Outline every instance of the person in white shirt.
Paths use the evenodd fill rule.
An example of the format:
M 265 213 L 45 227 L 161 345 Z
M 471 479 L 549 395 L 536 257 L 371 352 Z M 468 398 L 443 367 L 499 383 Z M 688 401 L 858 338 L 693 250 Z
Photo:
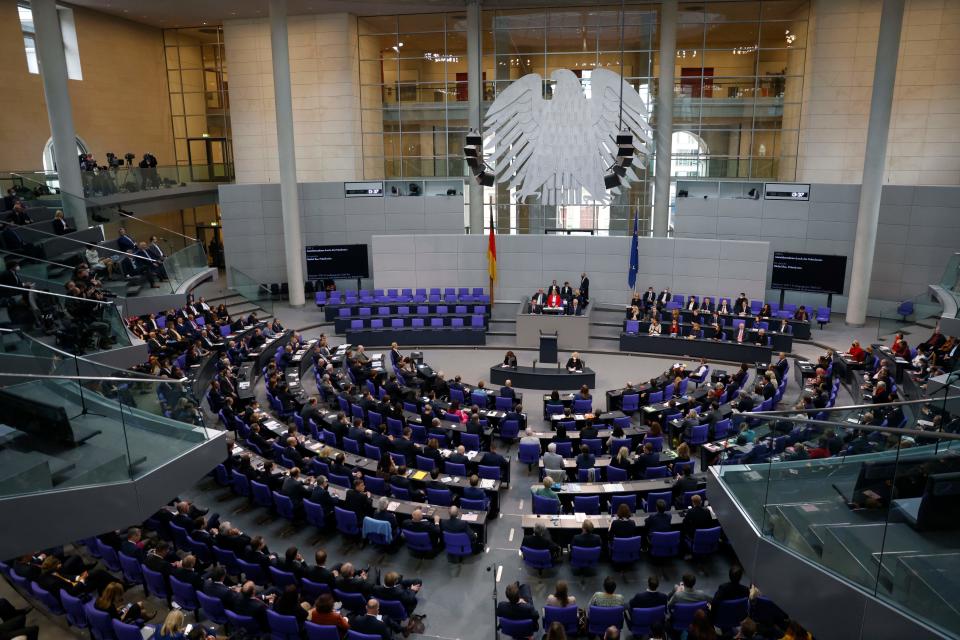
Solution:
M 738 325 L 738 330 L 736 336 L 736 342 L 741 343 L 745 340 L 745 323 L 741 321 Z
M 88 245 L 84 252 L 85 259 L 88 266 L 95 271 L 100 270 L 106 270 L 107 277 L 111 279 L 114 263 L 109 257 L 101 257 L 96 249 Z
M 700 378 L 705 374 L 708 368 L 704 358 L 699 359 L 699 365 L 696 370 L 689 374 L 689 377 Z
M 662 328 L 659 319 L 654 318 L 649 326 L 648 333 L 650 335 L 654 335 L 658 336 L 661 335 Z

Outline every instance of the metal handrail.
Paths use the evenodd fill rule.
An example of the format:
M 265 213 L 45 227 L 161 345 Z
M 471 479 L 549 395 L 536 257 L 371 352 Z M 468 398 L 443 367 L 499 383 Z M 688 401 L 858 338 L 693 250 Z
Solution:
M 22 254 L 17 253 L 8 249 L 0 249 L 0 253 L 8 254 L 22 258 L 32 262 L 39 262 L 65 268 L 71 269 L 75 268 L 72 266 Z
M 185 235 L 176 231 L 142 219 L 131 214 L 120 212 L 119 205 L 116 205 L 119 213 L 126 217 L 163 230 L 192 241 L 193 242 L 198 242 L 197 238 Z M 100 205 L 93 202 L 84 196 L 77 196 L 59 188 L 57 195 L 65 195 L 79 200 L 87 204 L 88 207 L 103 209 L 105 205 Z M 18 173 L 11 172 L 9 175 L 40 185 L 44 184 Z M 180 165 L 170 165 L 174 167 Z
M 934 401 L 939 402 L 950 400 L 960 400 L 960 395 L 940 398 L 931 398 L 912 400 L 907 400 L 888 403 L 850 405 L 826 408 L 809 408 L 784 410 L 758 411 L 744 412 L 745 415 L 767 416 L 782 415 L 790 415 L 801 412 L 810 413 L 815 413 L 848 410 L 852 410 L 872 408 L 883 408 L 930 403 Z
M 114 301 L 101 301 L 62 294 L 45 291 L 33 288 L 20 287 L 16 287 L 8 285 L 0 285 L 0 288 L 17 291 L 27 294 L 33 293 L 39 295 L 46 295 L 73 300 L 79 300 L 88 303 L 109 306 L 115 306 Z
M 869 425 L 800 418 L 791 418 L 790 422 L 797 424 L 808 424 L 833 428 L 854 429 L 911 436 L 918 436 L 930 438 L 952 440 L 960 440 L 960 434 L 941 431 L 928 431 L 920 429 L 910 429 L 895 427 L 886 427 L 875 425 Z M 780 417 L 762 413 L 743 413 L 742 415 L 771 422 Z M 884 405 L 867 405 L 877 407 Z
M 120 377 L 89 376 L 67 375 L 27 374 L 6 373 L 0 372 L 0 378 L 35 379 L 69 380 L 84 381 L 93 381 L 100 382 L 105 381 L 128 382 L 142 382 L 155 384 L 164 383 L 181 383 L 185 384 L 189 382 L 188 378 L 175 379 L 169 378 L 142 378 L 132 377 L 128 378 Z

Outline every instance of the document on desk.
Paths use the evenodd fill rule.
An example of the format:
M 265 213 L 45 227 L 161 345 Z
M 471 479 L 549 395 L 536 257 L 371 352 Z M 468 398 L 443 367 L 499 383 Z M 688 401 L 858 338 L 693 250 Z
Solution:
M 400 506 L 398 502 L 394 501 L 392 501 L 388 503 L 387 508 L 388 511 L 393 512 Z
M 582 513 L 578 512 L 574 514 L 577 523 L 583 523 L 588 515 L 586 513 Z
M 420 470 L 422 471 L 417 471 L 412 474 L 411 477 L 415 480 L 421 480 L 427 477 L 429 473 L 424 471 Z
M 564 489 L 568 492 L 575 493 L 580 492 L 581 488 L 580 484 L 576 483 L 567 483 L 563 485 Z
M 476 522 L 478 519 L 478 514 L 474 513 L 464 513 L 460 516 L 462 520 L 468 522 Z
M 623 484 L 619 483 L 607 483 L 603 485 L 603 489 L 605 493 L 620 492 L 624 491 Z
M 470 460 L 472 460 L 477 456 L 479 452 L 477 451 L 466 451 L 465 456 Z
M 251 383 L 248 381 L 243 381 L 245 382 L 240 382 L 237 387 L 241 390 L 245 390 L 249 388 Z
M 453 478 L 448 476 L 445 476 L 441 478 L 441 482 L 446 483 L 448 483 L 453 482 Z
M 482 489 L 493 489 L 496 481 L 491 479 L 482 479 L 479 484 Z

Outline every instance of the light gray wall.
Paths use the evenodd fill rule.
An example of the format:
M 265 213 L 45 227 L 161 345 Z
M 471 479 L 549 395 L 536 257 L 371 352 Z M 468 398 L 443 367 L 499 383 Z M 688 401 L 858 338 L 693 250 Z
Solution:
M 810 202 L 801 202 L 717 197 L 717 182 L 705 182 L 690 190 L 691 197 L 678 198 L 674 222 L 676 237 L 757 240 L 769 241 L 771 260 L 774 250 L 841 255 L 848 256 L 844 293 L 848 290 L 856 226 L 860 187 L 855 185 L 813 184 L 810 189 Z M 882 195 L 876 250 L 869 297 L 876 301 L 897 301 L 913 297 L 926 291 L 928 283 L 939 281 L 947 261 L 960 244 L 960 187 L 939 187 L 885 186 Z M 788 301 L 799 300 L 806 304 L 825 304 L 825 296 L 788 293 Z M 834 310 L 845 309 L 845 297 L 834 296 Z M 769 271 L 763 275 L 769 284 Z M 884 305 L 874 303 L 872 310 Z
M 303 246 L 351 243 L 370 243 L 372 235 L 450 233 L 462 232 L 464 225 L 464 196 L 439 196 L 360 198 L 345 198 L 343 182 L 330 183 L 301 183 L 299 187 L 302 239 Z M 262 284 L 286 281 L 282 232 L 280 189 L 278 184 L 220 185 L 219 192 L 228 280 L 230 276 L 229 267 L 233 266 Z
M 612 237 L 534 235 L 502 235 L 497 237 L 498 271 L 496 298 L 502 300 L 525 300 L 539 287 L 549 284 L 552 279 L 579 284 L 581 271 L 589 274 L 592 300 L 619 304 L 629 301 L 627 278 L 630 237 Z M 769 268 L 770 252 L 768 242 L 651 238 L 639 238 L 638 287 L 670 288 L 676 293 L 702 295 L 735 295 L 741 291 L 752 297 L 762 297 Z M 486 255 L 488 242 L 487 236 L 436 235 L 411 237 L 373 236 L 373 277 L 377 288 L 414 287 L 489 286 Z

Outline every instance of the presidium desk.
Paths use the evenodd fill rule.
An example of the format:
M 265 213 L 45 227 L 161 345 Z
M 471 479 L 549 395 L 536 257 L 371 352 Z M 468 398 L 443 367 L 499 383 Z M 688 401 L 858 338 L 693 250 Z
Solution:
M 539 348 L 539 333 L 557 334 L 558 340 L 558 348 L 562 350 L 575 351 L 585 347 L 589 344 L 590 328 L 590 315 L 592 305 L 588 305 L 583 315 L 576 316 L 546 311 L 540 314 L 530 313 L 530 304 L 529 300 L 522 304 L 516 318 L 516 343 L 518 347 Z
M 490 380 L 492 384 L 503 385 L 508 378 L 515 388 L 521 388 L 543 390 L 559 390 L 578 389 L 585 384 L 591 389 L 595 387 L 595 373 L 588 367 L 579 372 L 568 372 L 561 362 L 559 370 L 556 364 L 541 365 L 537 367 L 525 366 L 519 366 L 515 368 L 505 368 L 500 365 L 490 367 Z
M 771 363 L 772 351 L 771 347 L 748 343 L 739 343 L 731 341 L 718 341 L 707 339 L 693 339 L 621 333 L 620 338 L 620 350 L 624 352 L 634 352 L 666 355 L 734 362 Z

